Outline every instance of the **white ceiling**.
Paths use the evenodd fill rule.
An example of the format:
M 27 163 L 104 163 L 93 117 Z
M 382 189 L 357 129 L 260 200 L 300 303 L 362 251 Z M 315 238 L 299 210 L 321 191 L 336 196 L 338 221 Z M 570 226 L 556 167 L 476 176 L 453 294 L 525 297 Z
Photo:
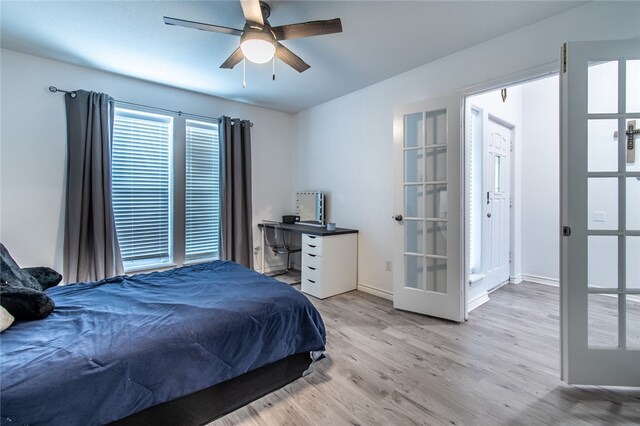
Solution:
M 297 112 L 383 80 L 416 67 L 586 3 L 574 1 L 268 1 L 271 7 L 270 23 L 274 26 L 313 20 L 342 18 L 343 33 L 282 42 L 310 65 L 310 69 L 300 74 L 280 62 L 276 63 L 276 82 L 271 81 L 271 63 L 263 65 L 247 64 L 247 88 L 242 88 L 242 64 L 232 70 L 220 69 L 220 65 L 239 44 L 239 37 L 164 25 L 163 15 L 242 29 L 244 21 L 239 1 L 1 1 L 1 46 L 8 49 L 98 69 L 287 112 Z

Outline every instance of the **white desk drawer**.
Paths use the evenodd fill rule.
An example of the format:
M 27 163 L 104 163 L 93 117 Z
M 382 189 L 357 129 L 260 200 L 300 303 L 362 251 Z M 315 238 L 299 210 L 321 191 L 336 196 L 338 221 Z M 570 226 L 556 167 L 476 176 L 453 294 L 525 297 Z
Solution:
M 322 256 L 322 247 L 323 246 L 312 243 L 311 244 L 307 243 L 303 243 L 302 246 L 302 252 L 307 253 L 318 256 Z
M 315 280 L 309 279 L 302 279 L 301 287 L 301 291 L 305 293 L 319 298 L 323 298 L 321 289 L 322 289 L 321 282 L 315 282 Z
M 321 236 L 312 235 L 308 234 L 303 234 L 302 237 L 302 242 L 303 246 L 311 245 L 317 247 L 322 248 L 323 242 L 323 237 Z
M 321 283 L 322 279 L 322 269 L 307 265 L 303 265 L 301 280 L 309 279 L 317 283 Z
M 311 254 L 313 253 L 304 252 L 303 250 L 302 257 L 302 265 L 305 266 L 309 266 L 313 267 L 317 269 L 321 269 L 322 267 L 322 256 Z

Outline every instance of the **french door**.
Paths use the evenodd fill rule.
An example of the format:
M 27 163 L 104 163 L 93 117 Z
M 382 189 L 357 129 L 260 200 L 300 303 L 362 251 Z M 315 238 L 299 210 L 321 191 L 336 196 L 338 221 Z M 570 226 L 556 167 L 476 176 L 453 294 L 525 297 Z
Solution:
M 460 97 L 451 97 L 422 102 L 397 108 L 394 118 L 394 128 L 395 200 L 394 283 L 394 308 L 401 309 L 456 321 L 464 320 L 464 297 L 462 283 L 462 263 L 460 253 L 460 161 Z
M 640 386 L 640 158 L 637 154 L 640 135 L 636 130 L 640 121 L 640 41 L 583 42 L 566 43 L 563 48 L 561 68 L 561 222 L 563 226 L 561 242 L 561 327 L 562 379 L 572 384 Z

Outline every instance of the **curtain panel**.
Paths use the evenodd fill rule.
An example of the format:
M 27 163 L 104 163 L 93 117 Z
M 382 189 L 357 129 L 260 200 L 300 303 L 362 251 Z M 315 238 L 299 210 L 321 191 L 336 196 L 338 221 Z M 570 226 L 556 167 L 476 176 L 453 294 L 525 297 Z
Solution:
M 252 208 L 251 167 L 251 123 L 247 120 L 234 119 L 224 116 L 219 119 L 219 128 L 221 167 L 221 208 L 220 257 L 225 260 L 230 260 L 250 268 L 253 268 Z
M 123 274 L 124 270 L 117 238 L 112 201 L 111 159 L 113 116 L 114 116 L 113 99 L 105 94 L 78 90 L 74 99 L 68 92 L 65 96 L 67 121 L 67 175 L 63 271 L 65 282 L 92 281 Z

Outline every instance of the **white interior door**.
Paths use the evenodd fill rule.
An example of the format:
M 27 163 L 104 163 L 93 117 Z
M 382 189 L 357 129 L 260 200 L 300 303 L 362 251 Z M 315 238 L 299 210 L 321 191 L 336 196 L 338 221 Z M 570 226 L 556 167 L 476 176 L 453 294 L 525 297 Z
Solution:
M 489 116 L 484 141 L 483 189 L 484 235 L 483 242 L 486 265 L 484 282 L 489 290 L 509 280 L 510 266 L 510 157 L 512 130 L 492 117 Z
M 432 100 L 397 108 L 394 120 L 395 206 L 396 218 L 394 250 L 394 308 L 458 321 L 464 320 L 464 288 L 461 284 L 460 225 L 461 210 L 460 201 L 460 101 L 458 96 L 442 99 Z
M 561 327 L 562 379 L 573 384 L 640 386 L 640 163 L 635 153 L 640 135 L 627 135 L 629 122 L 640 119 L 640 41 L 581 42 L 569 43 L 564 46 L 561 74 L 561 219 L 564 235 L 561 239 Z

